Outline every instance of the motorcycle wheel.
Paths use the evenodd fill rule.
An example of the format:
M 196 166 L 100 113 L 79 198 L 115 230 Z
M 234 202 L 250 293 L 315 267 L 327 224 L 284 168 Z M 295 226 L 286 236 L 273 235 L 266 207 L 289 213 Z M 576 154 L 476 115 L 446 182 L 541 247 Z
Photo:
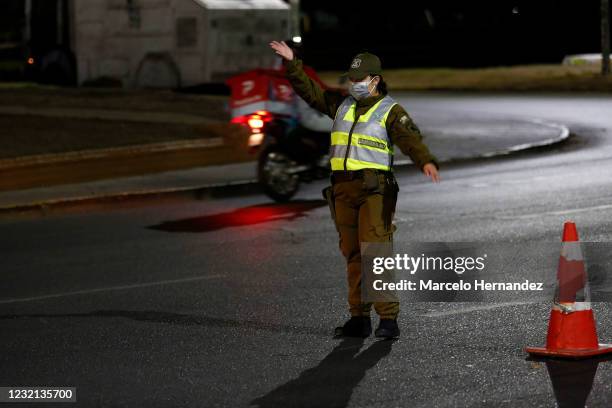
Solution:
M 285 202 L 291 199 L 295 195 L 299 188 L 299 174 L 290 174 L 289 170 L 297 164 L 274 145 L 270 145 L 261 152 L 258 162 L 258 179 L 265 193 L 274 200 L 278 202 Z

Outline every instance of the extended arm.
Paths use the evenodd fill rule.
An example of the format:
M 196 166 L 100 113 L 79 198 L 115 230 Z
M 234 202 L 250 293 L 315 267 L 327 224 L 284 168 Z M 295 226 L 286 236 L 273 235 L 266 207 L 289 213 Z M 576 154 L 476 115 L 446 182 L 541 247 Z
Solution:
M 426 145 L 422 142 L 422 134 L 417 126 L 402 106 L 396 104 L 392 109 L 387 119 L 387 128 L 394 144 L 398 146 L 403 153 L 409 156 L 419 169 L 420 169 L 435 182 L 439 182 L 439 177 L 438 170 L 439 166 L 436 158 L 431 153 Z

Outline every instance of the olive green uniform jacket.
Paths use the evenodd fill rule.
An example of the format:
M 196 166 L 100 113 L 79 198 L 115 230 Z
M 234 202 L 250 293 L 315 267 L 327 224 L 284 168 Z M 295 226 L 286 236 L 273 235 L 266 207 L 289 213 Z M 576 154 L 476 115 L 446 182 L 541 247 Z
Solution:
M 391 109 L 386 121 L 386 128 L 391 141 L 421 169 L 428 163 L 432 163 L 438 168 L 438 162 L 423 142 L 421 133 L 404 108 L 397 104 Z M 285 62 L 287 77 L 297 94 L 301 97 L 313 108 L 334 119 L 337 110 L 347 96 L 336 90 L 323 90 L 320 85 L 307 76 L 302 67 L 302 60 L 295 59 Z M 385 95 L 379 95 L 370 97 L 357 101 L 356 115 L 364 114 Z

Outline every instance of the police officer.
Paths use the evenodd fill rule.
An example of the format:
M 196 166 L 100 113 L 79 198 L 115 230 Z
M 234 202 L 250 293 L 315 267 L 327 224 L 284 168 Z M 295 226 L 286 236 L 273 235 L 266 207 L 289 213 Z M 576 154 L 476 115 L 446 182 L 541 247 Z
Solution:
M 335 336 L 368 337 L 372 331 L 370 316 L 372 304 L 362 300 L 361 285 L 361 261 L 360 242 L 391 242 L 395 228 L 392 224 L 398 189 L 393 173 L 393 145 L 397 145 L 433 182 L 439 182 L 438 163 L 424 144 L 419 130 L 405 110 L 389 96 L 383 79 L 380 58 L 370 53 L 361 53 L 354 57 L 347 73 L 350 97 L 337 90 L 324 90 L 304 73 L 301 60 L 294 57 L 293 50 L 284 42 L 272 41 L 269 46 L 284 59 L 287 77 L 297 94 L 311 106 L 334 120 L 331 136 L 331 149 L 332 187 L 327 190 L 340 240 L 340 248 L 347 262 L 348 300 L 351 317 L 343 326 L 336 328 Z M 374 335 L 384 338 L 397 338 L 400 332 L 397 322 L 399 311 L 399 302 L 374 302 L 374 308 L 380 317 L 380 323 Z

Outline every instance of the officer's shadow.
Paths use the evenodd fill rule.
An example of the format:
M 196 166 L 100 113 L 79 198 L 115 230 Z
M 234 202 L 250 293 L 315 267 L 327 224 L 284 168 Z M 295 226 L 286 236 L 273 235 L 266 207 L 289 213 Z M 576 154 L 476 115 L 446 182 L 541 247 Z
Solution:
M 364 339 L 352 338 L 347 338 L 340 343 L 316 366 L 301 373 L 299 377 L 280 386 L 267 394 L 252 401 L 251 406 L 262 408 L 279 407 L 347 407 L 354 388 L 360 383 L 368 369 L 372 368 L 384 357 L 390 353 L 394 341 L 387 340 L 374 342 L 370 347 L 360 353 L 359 352 L 364 343 Z

